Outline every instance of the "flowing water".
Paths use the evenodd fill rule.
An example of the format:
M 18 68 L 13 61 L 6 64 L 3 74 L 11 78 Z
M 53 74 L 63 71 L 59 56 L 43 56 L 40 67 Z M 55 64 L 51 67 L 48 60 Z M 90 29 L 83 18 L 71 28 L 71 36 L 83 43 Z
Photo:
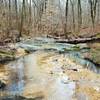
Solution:
M 55 40 L 50 38 L 39 37 L 33 40 L 27 40 L 22 43 L 20 43 L 17 45 L 25 49 L 30 51 L 41 50 L 47 50 L 51 51 L 49 50 L 55 51 L 59 51 L 57 52 L 62 53 L 68 58 L 69 58 L 73 59 L 76 63 L 80 64 L 86 68 L 87 68 L 97 73 L 100 73 L 100 68 L 99 68 L 93 64 L 93 63 L 89 61 L 84 59 L 83 54 L 85 53 L 89 53 L 90 51 L 89 46 L 88 48 L 87 44 L 80 44 L 76 45 L 72 44 L 55 43 Z
M 22 43 L 18 43 L 17 46 L 25 49 L 28 50 L 32 51 L 32 54 L 30 54 L 20 58 L 20 59 L 11 62 L 8 64 L 2 66 L 4 67 L 0 67 L 3 71 L 4 72 L 0 77 L 0 79 L 3 75 L 4 77 L 2 80 L 5 82 L 7 82 L 7 86 L 0 92 L 0 96 L 3 97 L 14 95 L 18 95 L 29 98 L 35 98 L 39 97 L 40 99 L 38 100 L 71 100 L 75 93 L 75 87 L 76 83 L 73 81 L 69 81 L 68 76 L 63 73 L 62 66 L 72 67 L 77 65 L 77 63 L 79 67 L 82 66 L 91 70 L 97 73 L 100 73 L 100 70 L 97 69 L 95 65 L 90 62 L 83 59 L 82 57 L 82 53 L 84 52 L 88 52 L 88 49 L 83 49 L 84 47 L 84 45 L 80 45 L 80 48 L 82 48 L 80 51 L 75 49 L 76 45 L 67 44 L 55 43 L 53 39 L 42 38 L 38 38 L 34 40 L 28 40 Z M 64 63 L 64 59 L 67 58 L 67 59 Z M 70 61 L 71 60 L 75 63 L 71 63 Z

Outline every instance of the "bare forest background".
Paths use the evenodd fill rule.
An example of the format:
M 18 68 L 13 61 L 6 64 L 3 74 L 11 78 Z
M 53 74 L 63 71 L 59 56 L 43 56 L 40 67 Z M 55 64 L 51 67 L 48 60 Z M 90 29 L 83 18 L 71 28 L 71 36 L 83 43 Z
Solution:
M 62 34 L 65 34 L 67 38 L 69 34 L 70 35 L 76 38 L 80 35 L 86 36 L 92 34 L 96 33 L 100 33 L 100 0 L 0 0 L 0 41 L 7 41 L 10 39 L 14 41 L 17 41 L 20 37 L 25 36 L 29 36 L 33 37 L 38 36 L 45 35 L 49 34 L 50 35 L 62 36 Z

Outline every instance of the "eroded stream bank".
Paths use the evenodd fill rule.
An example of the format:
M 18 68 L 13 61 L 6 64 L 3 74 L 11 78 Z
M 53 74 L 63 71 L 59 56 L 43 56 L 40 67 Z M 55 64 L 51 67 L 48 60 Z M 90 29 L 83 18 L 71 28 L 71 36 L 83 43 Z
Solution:
M 41 39 L 39 39 L 35 41 L 27 41 L 23 43 L 22 43 L 16 45 L 18 46 L 25 49 L 26 50 L 31 50 L 33 53 L 22 57 L 19 59 L 11 62 L 5 65 L 0 65 L 0 80 L 6 85 L 0 91 L 0 96 L 1 100 L 9 100 L 7 99 L 14 100 L 30 100 L 30 98 L 34 100 L 88 100 L 99 100 L 100 96 L 100 74 L 96 74 L 100 72 L 98 68 L 95 67 L 95 65 L 88 61 L 83 59 L 83 53 L 86 53 L 88 49 L 86 45 L 82 45 L 78 46 L 67 44 L 57 44 L 53 43 L 53 40 L 47 40 L 41 41 Z M 81 49 L 83 50 L 78 50 Z M 13 96 L 16 95 L 15 97 Z

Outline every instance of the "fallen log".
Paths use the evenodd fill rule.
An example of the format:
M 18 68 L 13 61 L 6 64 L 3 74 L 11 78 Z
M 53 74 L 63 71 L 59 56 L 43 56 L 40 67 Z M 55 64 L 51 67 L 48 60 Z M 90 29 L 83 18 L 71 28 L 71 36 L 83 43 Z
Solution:
M 87 43 L 100 42 L 100 38 L 94 37 L 92 38 L 84 38 L 72 39 L 56 39 L 55 42 L 60 43 L 65 43 L 76 44 L 83 43 Z

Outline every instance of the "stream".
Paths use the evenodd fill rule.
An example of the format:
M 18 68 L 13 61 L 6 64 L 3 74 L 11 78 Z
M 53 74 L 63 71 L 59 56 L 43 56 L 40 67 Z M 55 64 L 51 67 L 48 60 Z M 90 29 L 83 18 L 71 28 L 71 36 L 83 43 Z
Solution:
M 88 61 L 83 58 L 83 54 L 89 52 L 89 49 L 86 44 L 77 44 L 79 45 L 68 44 L 54 43 L 56 42 L 52 39 L 39 37 L 33 40 L 26 40 L 20 43 L 17 43 L 16 46 L 24 49 L 28 51 L 31 51 L 31 53 L 20 58 L 14 61 L 9 62 L 9 63 L 4 65 L 0 65 L 0 80 L 3 80 L 4 83 L 7 83 L 6 87 L 4 89 L 0 89 L 0 100 L 30 100 L 31 97 L 32 99 L 33 100 L 73 100 L 73 98 L 75 95 L 76 82 L 72 80 L 70 80 L 68 76 L 64 73 L 63 68 L 72 68 L 74 67 L 80 69 L 84 68 L 90 70 L 94 73 L 100 74 L 100 68 L 97 67 L 92 63 Z M 20 96 L 20 99 L 16 99 L 12 96 Z

